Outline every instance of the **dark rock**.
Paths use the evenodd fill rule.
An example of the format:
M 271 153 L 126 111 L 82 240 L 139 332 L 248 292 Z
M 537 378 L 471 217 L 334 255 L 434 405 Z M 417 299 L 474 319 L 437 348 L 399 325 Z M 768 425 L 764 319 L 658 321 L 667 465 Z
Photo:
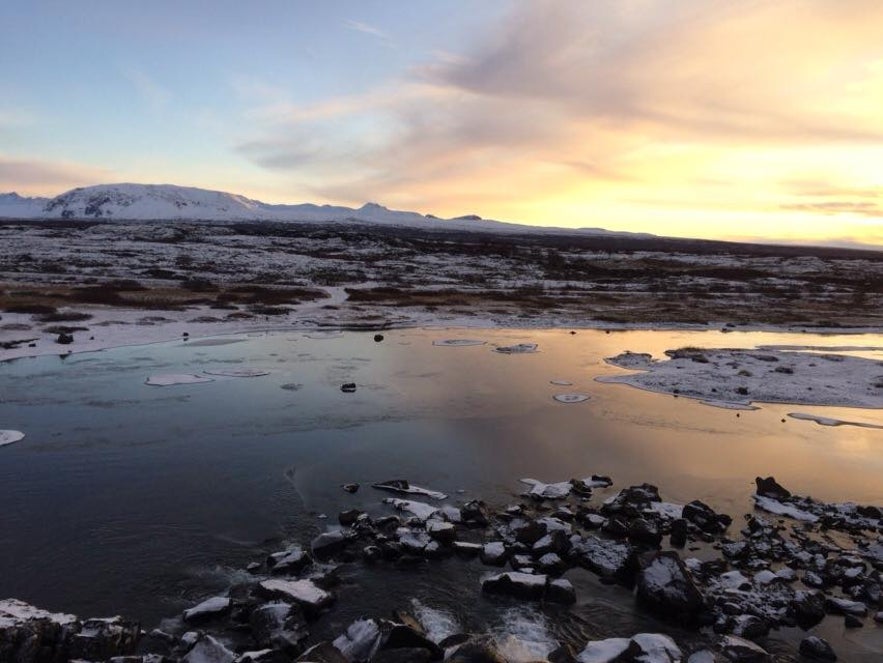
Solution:
M 378 343 L 383 341 L 384 340 L 384 336 L 383 335 L 378 333 L 374 335 L 373 340 Z
M 337 530 L 323 533 L 314 538 L 311 543 L 311 548 L 313 556 L 320 560 L 329 559 L 346 548 L 349 544 L 351 540 L 344 532 Z
M 775 481 L 774 477 L 765 477 L 767 478 L 756 477 L 756 494 L 766 497 L 781 501 L 786 500 L 791 497 L 791 493 Z
M 636 545 L 650 546 L 655 548 L 659 546 L 662 540 L 662 535 L 654 524 L 643 518 L 636 518 L 629 524 L 628 533 L 628 538 L 630 542 Z
M 362 558 L 365 562 L 372 563 L 377 561 L 383 558 L 383 550 L 378 546 L 374 545 L 370 545 L 362 548 Z
M 638 570 L 638 564 L 636 550 L 630 544 L 590 536 L 583 538 L 574 535 L 571 540 L 572 545 L 570 557 L 579 564 L 604 578 L 608 578 L 629 587 L 633 584 L 635 576 Z
M 341 484 L 341 488 L 345 491 L 352 494 L 357 492 L 360 488 L 360 484 L 356 483 Z
M 329 642 L 325 641 L 316 644 L 305 651 L 295 660 L 299 663 L 303 662 L 318 663 L 350 663 L 334 645 Z
M 384 632 L 380 649 L 420 649 L 426 651 L 430 654 L 430 660 L 441 660 L 444 656 L 444 652 L 439 646 L 411 627 L 403 624 L 396 624 L 392 625 L 384 625 Z
M 748 640 L 735 636 L 725 636 L 721 643 L 721 652 L 725 658 L 736 663 L 768 663 L 772 660 L 770 654 L 758 645 Z
M 352 393 L 356 391 L 357 387 L 356 383 L 345 383 L 341 385 L 341 391 L 345 393 Z
M 568 605 L 576 603 L 576 596 L 575 591 L 571 583 L 565 579 L 556 579 L 550 581 L 546 589 L 545 601 L 557 603 Z
M 490 638 L 484 637 L 471 640 L 459 646 L 451 655 L 447 660 L 447 663 L 507 663 L 499 652 Z
M 629 533 L 629 526 L 628 521 L 623 518 L 617 517 L 612 517 L 605 520 L 601 528 L 602 531 L 611 536 L 618 538 L 626 538 Z
M 672 520 L 670 535 L 670 545 L 673 547 L 681 548 L 685 546 L 687 540 L 688 528 L 688 524 L 686 520 L 682 518 Z
M 140 627 L 137 623 L 126 621 L 119 617 L 107 619 L 90 619 L 83 622 L 80 631 L 72 637 L 70 644 L 69 655 L 71 659 L 103 660 L 116 656 L 129 654 L 133 652 L 141 633 Z
M 532 520 L 516 522 L 512 526 L 512 531 L 517 541 L 524 544 L 531 546 L 546 535 L 547 531 L 547 526 L 541 522 Z
M 57 344 L 61 344 L 65 345 L 74 343 L 74 338 L 72 334 L 62 332 L 57 336 L 56 341 Z
M 547 659 L 549 663 L 577 663 L 578 660 L 575 653 L 569 645 L 563 644 L 548 654 Z
M 847 614 L 844 618 L 844 625 L 846 629 L 863 628 L 863 622 L 859 619 L 851 614 Z
M 182 663 L 204 663 L 207 661 L 214 663 L 233 663 L 236 657 L 233 653 L 217 640 L 211 636 L 206 635 L 201 638 L 187 654 L 181 659 Z
M 431 652 L 425 649 L 419 648 L 398 648 L 381 650 L 371 659 L 371 663 L 427 663 L 433 660 Z
M 825 640 L 816 636 L 808 636 L 801 641 L 799 648 L 799 653 L 803 656 L 811 659 L 825 661 L 836 661 L 837 657 L 829 643 Z
M 540 600 L 544 597 L 546 590 L 547 577 L 543 575 L 530 574 L 518 572 L 505 572 L 482 580 L 482 591 L 491 594 L 505 595 L 528 600 Z
M 358 519 L 364 512 L 357 509 L 352 509 L 346 511 L 340 512 L 338 516 L 338 520 L 341 525 L 345 527 L 350 527 L 355 524 Z
M 446 650 L 468 642 L 473 637 L 466 633 L 457 633 L 446 637 L 438 643 L 442 649 Z
M 638 575 L 636 586 L 636 596 L 639 602 L 662 618 L 686 626 L 698 626 L 701 614 L 705 609 L 705 603 L 702 595 L 696 586 L 689 572 L 677 553 L 673 551 L 664 551 L 656 554 Z
M 503 566 L 508 558 L 509 554 L 503 542 L 499 541 L 486 543 L 482 548 L 481 557 L 481 561 L 485 564 L 495 566 Z
M 797 623 L 802 629 L 807 630 L 821 622 L 825 615 L 825 598 L 823 593 L 812 591 L 801 591 L 795 593 L 795 598 L 791 605 Z
M 475 500 L 471 500 L 463 505 L 460 509 L 461 515 L 461 520 L 464 525 L 471 527 L 487 527 L 489 523 L 486 506 L 483 501 Z
M 726 530 L 732 522 L 731 516 L 717 513 L 707 505 L 697 499 L 684 506 L 683 513 L 683 518 L 695 525 L 704 532 L 714 534 L 720 533 Z
M 298 607 L 281 602 L 264 604 L 252 611 L 249 622 L 253 639 L 259 647 L 281 650 L 290 655 L 295 655 L 301 651 L 303 641 L 309 636 L 303 616 Z
M 286 550 L 269 555 L 267 559 L 267 565 L 271 572 L 275 574 L 296 574 L 300 572 L 309 565 L 312 561 L 309 555 L 299 546 L 294 546 Z

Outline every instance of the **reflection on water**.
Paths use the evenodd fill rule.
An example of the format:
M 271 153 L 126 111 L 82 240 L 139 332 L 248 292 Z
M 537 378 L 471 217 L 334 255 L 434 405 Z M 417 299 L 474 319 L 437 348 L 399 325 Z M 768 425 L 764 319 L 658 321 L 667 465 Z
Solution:
M 865 346 L 854 354 L 883 360 L 883 338 L 770 333 L 538 331 L 392 330 L 377 344 L 371 334 L 348 333 L 338 337 L 277 334 L 166 344 L 59 358 L 45 357 L 0 364 L 0 427 L 25 431 L 26 440 L 0 450 L 0 596 L 14 596 L 48 608 L 90 615 L 124 612 L 153 624 L 234 579 L 245 564 L 278 547 L 284 539 L 307 540 L 325 525 L 316 516 L 356 507 L 380 513 L 382 496 L 367 487 L 349 496 L 338 485 L 403 477 L 460 498 L 478 496 L 500 505 L 514 498 L 522 476 L 553 482 L 594 473 L 612 475 L 616 488 L 644 481 L 658 484 L 666 500 L 680 502 L 699 498 L 737 518 L 748 511 L 754 476 L 772 474 L 791 490 L 825 499 L 883 503 L 883 431 L 850 427 L 827 427 L 786 417 L 795 406 L 769 404 L 749 413 L 718 409 L 691 401 L 593 381 L 596 376 L 622 372 L 602 361 L 625 350 L 661 353 L 676 346 L 751 347 L 758 345 Z M 411 598 L 457 610 L 465 590 L 476 598 L 480 565 L 448 561 L 417 582 L 411 576 L 353 581 L 327 629 L 377 603 L 378 582 L 390 608 L 406 606 Z M 642 621 L 617 589 L 587 579 L 587 601 L 554 627 L 590 633 L 605 600 L 618 601 L 621 631 Z M 223 371 L 232 367 L 268 371 L 266 377 L 218 377 L 210 383 L 153 388 L 143 383 L 150 374 Z M 800 406 L 800 410 L 829 417 L 883 424 L 883 411 Z M 573 383 L 563 391 L 589 394 L 588 402 L 568 404 L 552 400 L 562 389 L 551 381 Z M 538 342 L 536 354 L 500 354 L 493 347 Z M 433 341 L 477 337 L 488 345 L 438 346 Z M 357 383 L 356 393 L 341 393 L 344 381 Z

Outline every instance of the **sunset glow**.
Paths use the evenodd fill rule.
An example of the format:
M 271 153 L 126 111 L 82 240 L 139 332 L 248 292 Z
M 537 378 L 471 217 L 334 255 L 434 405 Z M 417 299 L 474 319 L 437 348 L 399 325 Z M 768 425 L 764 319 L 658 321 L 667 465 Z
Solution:
M 53 196 L 75 186 L 122 181 L 171 183 L 230 191 L 270 202 L 376 203 L 449 217 L 464 214 L 549 226 L 594 227 L 678 236 L 883 245 L 883 6 L 869 0 L 714 3 L 635 0 L 624 2 L 543 1 L 431 2 L 238 3 L 65 3 L 9 1 L 0 8 L 0 192 Z

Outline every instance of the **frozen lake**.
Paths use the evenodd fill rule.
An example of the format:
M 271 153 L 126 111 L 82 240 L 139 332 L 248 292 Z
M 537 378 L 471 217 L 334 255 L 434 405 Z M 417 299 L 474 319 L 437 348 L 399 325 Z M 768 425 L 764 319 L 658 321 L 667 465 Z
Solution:
M 644 481 L 658 485 L 664 500 L 682 503 L 698 498 L 739 520 L 752 510 L 753 477 L 772 475 L 795 492 L 826 500 L 883 504 L 883 430 L 850 426 L 828 427 L 786 416 L 795 411 L 883 426 L 883 410 L 761 404 L 760 410 L 740 412 L 594 379 L 626 372 L 603 361 L 628 349 L 661 357 L 665 350 L 682 347 L 753 347 L 757 345 L 805 345 L 866 348 L 846 353 L 883 362 L 883 336 L 814 336 L 809 334 L 634 331 L 623 332 L 547 330 L 415 329 L 384 332 L 384 341 L 375 343 L 372 333 L 308 334 L 294 332 L 222 337 L 0 363 L 0 428 L 24 431 L 25 439 L 0 448 L 0 598 L 15 597 L 45 608 L 87 615 L 126 614 L 150 627 L 242 577 L 244 566 L 291 541 L 307 542 L 346 509 L 391 513 L 370 483 L 397 477 L 447 493 L 451 502 L 479 497 L 495 507 L 512 502 L 522 490 L 521 476 L 551 482 L 603 473 L 615 481 L 608 493 Z M 377 612 L 409 605 L 412 598 L 456 612 L 463 619 L 503 620 L 491 602 L 466 615 L 462 592 L 480 602 L 480 563 L 447 560 L 419 575 L 386 571 L 352 576 L 326 626 L 332 632 L 368 606 Z M 626 632 L 635 625 L 666 630 L 635 611 L 626 590 L 595 583 L 567 619 L 554 619 L 551 628 L 601 634 L 601 619 Z M 150 376 L 204 374 L 213 381 L 162 386 L 144 384 Z M 495 347 L 537 342 L 538 352 L 494 353 Z M 448 339 L 475 339 L 485 344 L 433 344 Z M 350 481 L 363 485 L 354 496 L 339 488 Z M 244 370 L 267 374 L 245 378 L 223 374 Z M 356 383 L 356 393 L 342 393 L 342 383 Z

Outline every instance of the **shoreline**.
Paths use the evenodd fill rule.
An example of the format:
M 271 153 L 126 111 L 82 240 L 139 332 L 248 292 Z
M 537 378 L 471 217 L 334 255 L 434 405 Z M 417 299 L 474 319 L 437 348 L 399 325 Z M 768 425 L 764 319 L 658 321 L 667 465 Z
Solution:
M 267 320 L 205 321 L 205 317 L 216 311 L 207 307 L 183 310 L 150 310 L 77 306 L 77 310 L 92 317 L 81 323 L 74 323 L 73 343 L 57 344 L 58 333 L 39 330 L 31 313 L 0 313 L 0 346 L 18 345 L 0 349 L 0 362 L 51 355 L 66 355 L 164 343 L 180 340 L 195 340 L 234 335 L 293 332 L 301 333 L 315 330 L 372 332 L 394 329 L 425 329 L 549 330 L 603 331 L 608 333 L 634 331 L 674 331 L 744 333 L 803 334 L 822 337 L 831 336 L 846 336 L 883 335 L 883 327 L 809 327 L 802 325 L 762 324 L 711 322 L 706 324 L 677 322 L 665 323 L 635 322 L 631 323 L 545 318 L 527 319 L 510 316 L 498 318 L 433 313 L 379 321 L 335 321 L 332 316 L 316 319 L 303 315 L 308 311 L 316 314 L 316 305 L 304 305 L 301 310 L 293 309 L 288 317 L 298 318 L 287 324 Z M 88 327 L 78 332 L 76 326 Z

